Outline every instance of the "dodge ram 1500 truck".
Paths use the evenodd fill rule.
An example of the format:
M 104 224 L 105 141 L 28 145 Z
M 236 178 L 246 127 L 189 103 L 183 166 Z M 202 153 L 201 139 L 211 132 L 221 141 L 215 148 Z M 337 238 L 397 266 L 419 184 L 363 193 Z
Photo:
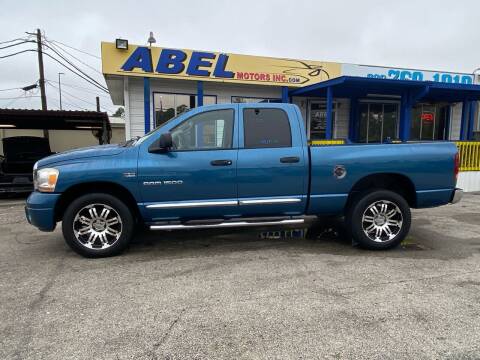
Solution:
M 387 249 L 399 244 L 408 233 L 411 223 L 410 208 L 432 207 L 459 201 L 463 192 L 455 187 L 459 160 L 455 144 L 446 142 L 386 144 L 363 144 L 332 146 L 309 146 L 300 109 L 292 104 L 257 104 L 225 104 L 199 107 L 172 119 L 150 133 L 122 144 L 98 146 L 60 153 L 37 161 L 34 170 L 35 191 L 27 199 L 26 215 L 29 222 L 43 231 L 54 231 L 57 222 L 62 221 L 63 235 L 68 245 L 79 254 L 90 257 L 110 256 L 119 253 L 127 247 L 137 225 L 146 226 L 153 230 L 160 230 L 285 225 L 301 226 L 307 218 L 326 215 L 344 216 L 352 240 L 368 249 Z

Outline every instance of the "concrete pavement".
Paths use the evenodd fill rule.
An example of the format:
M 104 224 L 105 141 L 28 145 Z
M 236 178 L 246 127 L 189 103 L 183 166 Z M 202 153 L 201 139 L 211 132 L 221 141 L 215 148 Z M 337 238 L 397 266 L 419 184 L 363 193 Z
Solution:
M 217 233 L 213 231 L 172 233 L 152 232 L 139 235 L 126 253 L 118 257 L 94 260 L 81 258 L 65 246 L 59 228 L 53 233 L 42 233 L 25 223 L 22 206 L 17 202 L 0 207 L 0 359 L 312 359 L 480 359 L 480 195 L 469 194 L 459 204 L 433 209 L 415 210 L 412 232 L 403 246 L 392 251 L 372 252 L 351 247 L 348 241 L 329 234 L 308 239 L 261 240 L 256 232 Z

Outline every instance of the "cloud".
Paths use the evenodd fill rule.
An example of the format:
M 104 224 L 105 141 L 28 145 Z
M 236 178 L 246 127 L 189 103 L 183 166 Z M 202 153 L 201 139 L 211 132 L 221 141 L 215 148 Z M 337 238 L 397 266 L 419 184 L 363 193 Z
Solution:
M 122 35 L 132 43 L 145 44 L 149 32 L 153 30 L 159 46 L 177 47 L 304 59 L 336 61 L 378 65 L 470 72 L 480 65 L 480 50 L 477 44 L 478 29 L 476 15 L 480 10 L 480 2 L 473 0 L 456 1 L 424 0 L 385 1 L 369 0 L 360 1 L 260 0 L 225 1 L 164 1 L 97 1 L 86 0 L 78 2 L 54 1 L 35 1 L 9 2 L 3 0 L 0 21 L 2 28 L 0 41 L 15 38 L 40 26 L 48 38 L 57 40 L 99 55 L 101 40 L 112 40 Z M 0 88 L 23 86 L 37 80 L 38 72 L 35 53 L 26 53 L 9 60 L 0 60 Z M 58 71 L 67 72 L 51 60 L 46 59 L 47 78 L 56 79 Z M 68 72 L 64 79 L 74 85 L 90 87 L 87 83 Z M 72 94 L 94 103 L 94 94 L 72 89 Z M 100 62 L 93 58 L 76 53 L 84 61 L 100 69 Z M 53 99 L 58 97 L 57 91 L 50 87 L 47 94 Z M 70 98 L 70 103 L 89 107 L 87 103 Z M 114 108 L 110 101 L 101 98 L 106 107 Z M 39 101 L 35 99 L 33 106 L 39 105 Z M 6 103 L 0 100 L 0 107 Z M 92 73 L 97 79 L 102 77 Z

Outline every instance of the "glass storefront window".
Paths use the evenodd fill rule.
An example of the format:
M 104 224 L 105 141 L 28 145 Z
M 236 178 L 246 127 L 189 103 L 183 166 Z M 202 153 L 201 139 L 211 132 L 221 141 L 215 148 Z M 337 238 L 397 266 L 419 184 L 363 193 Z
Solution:
M 184 94 L 162 93 L 155 92 L 153 95 L 154 99 L 155 119 L 155 127 L 158 127 L 170 119 L 183 113 L 197 106 L 198 102 L 197 96 L 193 94 Z M 216 96 L 209 96 L 207 95 L 203 97 L 204 105 L 216 104 Z
M 326 138 L 326 124 L 327 114 L 326 105 L 326 101 L 310 101 L 309 116 L 309 128 L 310 140 L 321 140 Z M 332 129 L 336 128 L 335 127 L 336 119 L 336 111 L 337 103 L 333 102 L 332 117 L 333 120 Z
M 410 140 L 444 140 L 448 138 L 448 130 L 447 128 L 448 124 L 449 108 L 448 104 L 431 104 L 421 103 L 416 105 L 412 108 L 411 119 L 411 123 Z
M 358 142 L 374 143 L 375 142 L 383 142 L 388 139 L 393 140 L 397 138 L 399 107 L 398 103 L 368 102 L 362 102 L 359 104 L 360 114 L 359 133 Z

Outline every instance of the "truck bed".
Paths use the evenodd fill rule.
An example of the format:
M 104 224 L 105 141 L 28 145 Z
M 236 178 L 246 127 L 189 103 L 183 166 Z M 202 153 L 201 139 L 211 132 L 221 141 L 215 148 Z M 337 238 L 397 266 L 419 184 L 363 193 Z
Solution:
M 321 214 L 338 213 L 345 206 L 351 189 L 368 174 L 372 179 L 379 178 L 384 174 L 391 174 L 405 179 L 406 186 L 410 183 L 416 195 L 411 205 L 417 208 L 430 207 L 448 203 L 456 184 L 456 180 L 454 176 L 454 159 L 457 149 L 454 143 L 448 142 L 427 142 L 423 143 L 385 144 L 362 144 L 331 146 L 309 146 L 311 183 L 310 188 L 310 200 L 307 211 L 310 214 Z M 335 166 L 343 166 L 347 172 L 344 178 L 338 178 L 333 174 Z

